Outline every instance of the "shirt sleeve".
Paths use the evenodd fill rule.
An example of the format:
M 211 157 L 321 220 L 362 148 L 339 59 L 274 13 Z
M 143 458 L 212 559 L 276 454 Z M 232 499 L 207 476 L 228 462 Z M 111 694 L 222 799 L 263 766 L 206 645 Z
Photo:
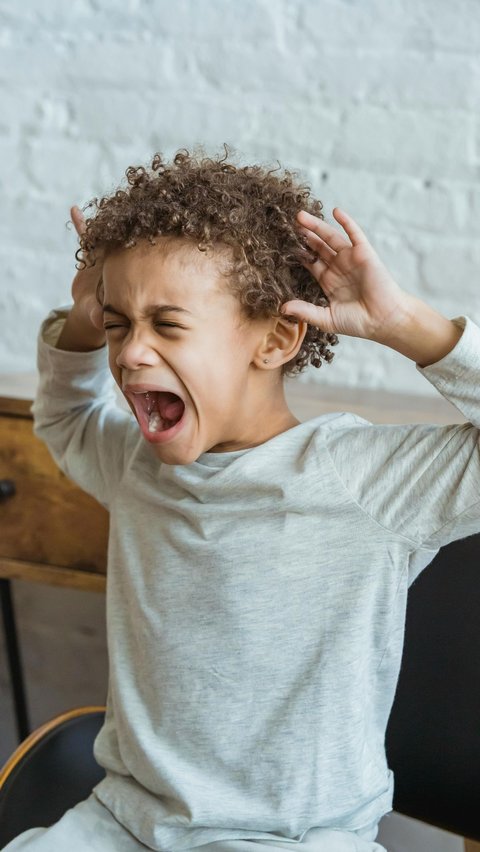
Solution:
M 452 320 L 463 329 L 463 334 L 452 351 L 435 364 L 422 368 L 416 365 L 417 370 L 471 422 L 446 426 L 430 425 L 374 425 L 351 415 L 337 420 L 337 426 L 332 426 L 326 440 L 333 464 L 344 485 L 361 508 L 382 527 L 403 537 L 415 548 L 435 551 L 449 542 L 479 532 L 480 527 L 480 329 L 469 318 L 459 317 Z
M 38 360 L 39 382 L 36 397 L 32 406 L 35 434 L 45 443 L 56 462 L 65 474 L 104 505 L 108 507 L 125 468 L 129 446 L 139 438 L 134 416 L 119 407 L 114 389 L 115 385 L 108 366 L 106 347 L 89 352 L 73 352 L 56 349 L 55 345 L 68 313 L 68 308 L 62 308 L 52 312 L 42 325 L 38 343 Z

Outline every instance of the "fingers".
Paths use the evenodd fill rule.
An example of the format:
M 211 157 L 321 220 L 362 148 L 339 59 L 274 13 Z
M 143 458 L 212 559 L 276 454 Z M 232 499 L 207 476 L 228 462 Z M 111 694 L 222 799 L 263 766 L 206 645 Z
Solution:
M 324 331 L 332 331 L 332 322 L 330 308 L 317 306 L 311 303 L 300 300 L 293 300 L 283 304 L 280 309 L 281 313 L 285 315 L 294 317 L 299 320 L 304 321 L 319 328 Z
M 299 223 L 305 227 L 309 232 L 315 234 L 319 238 L 329 247 L 330 251 L 337 252 L 350 245 L 349 241 L 334 227 L 315 216 L 303 210 L 298 213 L 297 219 Z
M 368 242 L 367 237 L 352 217 L 336 206 L 333 211 L 333 215 L 336 220 L 342 227 L 349 238 L 348 240 L 334 227 L 315 216 L 303 210 L 299 212 L 297 218 L 299 222 L 311 234 L 315 235 L 323 241 L 333 252 L 338 252 L 344 248 L 362 243 Z
M 352 245 L 358 245 L 362 243 L 368 242 L 366 235 L 351 216 L 350 216 L 344 211 L 337 207 L 333 209 L 333 214 L 336 220 L 343 228 L 351 240 Z
M 90 321 L 94 327 L 100 330 L 104 330 L 104 320 L 102 306 L 99 304 L 93 304 L 90 313 Z
M 84 217 L 82 212 L 78 206 L 76 205 L 71 207 L 70 212 L 71 218 L 78 235 L 80 236 L 85 230 L 86 226 Z
M 317 282 L 320 285 L 322 280 L 325 272 L 328 268 L 328 264 L 327 264 L 319 258 L 318 260 L 311 264 L 305 262 L 304 265 L 305 267 L 311 274 Z
M 336 256 L 336 252 L 328 246 L 326 242 L 319 237 L 314 233 L 305 228 L 301 228 L 300 231 L 304 237 L 308 245 L 319 257 L 323 262 L 323 266 L 326 267 Z

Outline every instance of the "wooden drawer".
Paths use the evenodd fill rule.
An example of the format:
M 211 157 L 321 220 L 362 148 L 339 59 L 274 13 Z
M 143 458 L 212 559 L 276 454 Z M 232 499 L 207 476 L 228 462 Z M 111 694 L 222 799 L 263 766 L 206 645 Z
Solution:
M 0 398 L 0 478 L 14 481 L 16 494 L 0 502 L 0 575 L 87 588 L 104 588 L 105 582 L 108 527 L 108 512 L 71 482 L 57 467 L 44 444 L 33 435 L 33 425 L 28 402 Z

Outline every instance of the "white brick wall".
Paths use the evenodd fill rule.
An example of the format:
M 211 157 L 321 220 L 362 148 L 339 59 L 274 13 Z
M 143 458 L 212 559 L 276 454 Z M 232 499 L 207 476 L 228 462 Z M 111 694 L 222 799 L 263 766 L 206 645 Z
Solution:
M 126 0 L 47 0 L 2 0 L 1 8 L 0 111 L 0 154 L 3 174 L 0 260 L 3 271 L 0 293 L 0 369 L 10 371 L 33 369 L 35 330 L 48 307 L 68 299 L 75 239 L 65 228 L 69 206 L 114 188 L 128 164 L 145 162 L 157 148 L 165 153 L 200 142 L 213 152 L 225 141 L 235 146 L 244 161 L 276 162 L 300 171 L 325 203 L 328 214 L 336 203 L 355 214 L 404 287 L 451 317 L 465 312 L 480 322 L 477 278 L 480 267 L 480 251 L 474 244 L 480 233 L 480 134 L 477 116 L 480 99 L 480 2 L 459 0 L 454 4 L 422 0 Z M 343 339 L 333 365 L 305 376 L 325 383 L 434 393 L 405 358 L 367 342 Z

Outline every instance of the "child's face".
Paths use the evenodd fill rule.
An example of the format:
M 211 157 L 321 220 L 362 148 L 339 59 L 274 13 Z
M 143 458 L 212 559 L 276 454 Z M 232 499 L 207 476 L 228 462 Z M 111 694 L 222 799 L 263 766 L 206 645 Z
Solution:
M 227 451 L 255 445 L 298 423 L 286 406 L 279 371 L 263 368 L 263 342 L 273 336 L 268 332 L 280 323 L 292 337 L 299 337 L 297 352 L 304 335 L 281 320 L 244 321 L 237 299 L 222 278 L 218 261 L 181 240 L 167 241 L 158 238 L 156 246 L 144 240 L 132 248 L 119 250 L 107 256 L 104 266 L 104 315 L 111 371 L 136 417 L 143 435 L 159 458 L 170 464 L 190 464 L 204 451 Z

